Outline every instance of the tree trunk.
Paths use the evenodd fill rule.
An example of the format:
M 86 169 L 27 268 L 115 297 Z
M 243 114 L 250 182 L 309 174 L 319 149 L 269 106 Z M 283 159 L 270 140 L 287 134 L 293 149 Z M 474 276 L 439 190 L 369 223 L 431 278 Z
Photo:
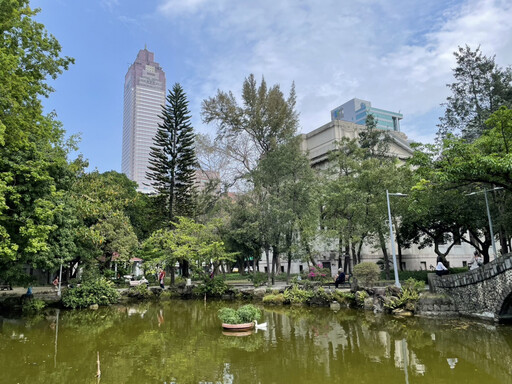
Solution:
M 291 250 L 288 250 L 287 266 L 287 270 L 286 283 L 289 284 L 290 278 L 291 265 L 292 259 L 292 254 Z
M 391 279 L 390 278 L 389 259 L 386 247 L 386 244 L 384 236 L 381 230 L 379 229 L 378 233 L 381 249 L 383 253 L 384 263 L 384 269 L 386 281 L 387 280 Z
M 312 253 L 311 250 L 309 243 L 306 242 L 305 246 L 306 252 L 306 253 L 308 256 L 309 261 L 313 264 L 312 265 L 316 267 L 316 261 L 315 261 Z
M 271 285 L 272 281 L 271 280 L 271 272 L 270 265 L 269 252 L 270 250 L 268 244 L 266 247 L 265 245 L 265 250 L 267 269 L 267 280 L 269 285 Z
M 279 254 L 276 246 L 273 246 L 272 248 L 273 254 L 272 259 L 272 274 L 271 272 L 272 285 L 276 284 L 275 283 L 275 277 L 277 264 L 277 260 L 279 256 Z

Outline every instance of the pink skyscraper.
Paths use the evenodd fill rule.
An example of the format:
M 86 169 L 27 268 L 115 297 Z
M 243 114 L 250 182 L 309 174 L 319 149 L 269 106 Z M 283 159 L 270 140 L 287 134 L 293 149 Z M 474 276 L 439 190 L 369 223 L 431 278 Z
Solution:
M 162 112 L 162 107 L 165 103 L 166 89 L 166 83 L 165 74 L 159 64 L 154 61 L 154 54 L 145 49 L 139 51 L 136 60 L 129 68 L 125 76 L 124 93 L 122 162 L 122 171 L 130 179 L 138 183 L 138 190 L 147 193 L 154 191 L 146 177 L 148 165 L 150 149 L 159 124 L 162 120 L 158 117 Z

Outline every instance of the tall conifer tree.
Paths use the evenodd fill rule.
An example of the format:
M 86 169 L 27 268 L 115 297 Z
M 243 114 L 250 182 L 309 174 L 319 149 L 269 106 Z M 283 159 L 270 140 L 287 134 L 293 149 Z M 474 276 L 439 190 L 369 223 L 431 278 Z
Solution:
M 197 163 L 194 142 L 195 135 L 190 122 L 191 117 L 186 96 L 180 84 L 176 83 L 167 95 L 166 104 L 162 110 L 162 122 L 159 126 L 150 154 L 148 178 L 153 181 L 152 185 L 164 201 L 164 220 L 170 222 L 175 221 L 177 216 L 191 217 L 194 213 L 194 197 L 195 193 L 194 178 Z

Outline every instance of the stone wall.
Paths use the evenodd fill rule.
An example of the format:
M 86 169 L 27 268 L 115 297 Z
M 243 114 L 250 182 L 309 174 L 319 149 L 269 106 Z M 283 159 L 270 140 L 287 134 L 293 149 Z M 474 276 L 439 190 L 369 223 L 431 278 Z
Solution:
M 464 273 L 439 277 L 434 274 L 429 275 L 429 283 L 431 292 L 438 294 L 444 294 L 448 296 L 452 299 L 458 313 L 462 315 L 490 319 L 498 321 L 500 313 L 506 301 L 509 300 L 512 292 L 512 259 L 510 254 L 499 258 L 483 266 L 471 271 Z

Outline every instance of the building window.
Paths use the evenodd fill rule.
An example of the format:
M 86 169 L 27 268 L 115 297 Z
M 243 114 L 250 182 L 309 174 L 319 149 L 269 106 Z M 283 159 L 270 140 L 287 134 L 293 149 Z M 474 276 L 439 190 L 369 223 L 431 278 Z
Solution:
M 265 273 L 268 273 L 268 268 L 266 265 L 264 268 Z
M 402 270 L 406 270 L 406 262 L 401 262 L 401 268 Z
M 463 267 L 467 267 L 467 261 L 462 261 L 462 265 Z
M 299 265 L 299 270 L 302 274 L 303 270 L 303 265 Z
M 281 266 L 281 273 L 284 273 L 284 266 Z
M 420 262 L 421 268 L 419 269 L 423 270 L 427 270 L 426 262 L 425 261 L 421 261 L 423 262 Z

